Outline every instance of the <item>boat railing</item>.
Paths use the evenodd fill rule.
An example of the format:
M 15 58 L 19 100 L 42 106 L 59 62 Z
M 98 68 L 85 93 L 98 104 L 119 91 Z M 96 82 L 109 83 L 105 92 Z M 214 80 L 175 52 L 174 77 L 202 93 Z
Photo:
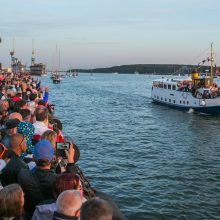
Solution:
M 201 88 L 192 89 L 192 94 L 195 98 L 210 99 L 214 99 L 218 97 L 220 97 L 220 88 L 216 87 L 206 88 L 201 87 Z

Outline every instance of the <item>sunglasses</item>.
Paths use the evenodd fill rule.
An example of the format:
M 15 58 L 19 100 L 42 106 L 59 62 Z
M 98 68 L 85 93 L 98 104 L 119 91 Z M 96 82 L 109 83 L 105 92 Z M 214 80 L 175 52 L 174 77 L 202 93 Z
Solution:
M 7 153 L 8 150 L 4 145 L 0 143 L 0 159 L 2 159 L 6 151 Z

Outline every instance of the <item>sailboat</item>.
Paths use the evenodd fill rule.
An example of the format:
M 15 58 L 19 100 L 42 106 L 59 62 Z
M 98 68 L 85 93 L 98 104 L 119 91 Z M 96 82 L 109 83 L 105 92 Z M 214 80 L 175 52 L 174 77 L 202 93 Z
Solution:
M 60 83 L 61 82 L 61 78 L 59 74 L 56 74 L 53 79 L 53 83 L 56 84 Z
M 199 63 L 198 68 L 192 71 L 190 76 L 182 78 L 180 77 L 165 78 L 154 80 L 152 85 L 151 96 L 152 100 L 157 103 L 167 105 L 171 107 L 188 110 L 192 109 L 196 112 L 208 114 L 220 114 L 220 87 L 214 82 L 213 77 L 213 66 L 214 62 L 213 53 L 213 45 L 211 42 L 211 49 L 210 56 L 201 62 Z M 200 63 L 204 64 L 205 62 L 209 62 L 209 68 L 208 72 L 199 72 Z

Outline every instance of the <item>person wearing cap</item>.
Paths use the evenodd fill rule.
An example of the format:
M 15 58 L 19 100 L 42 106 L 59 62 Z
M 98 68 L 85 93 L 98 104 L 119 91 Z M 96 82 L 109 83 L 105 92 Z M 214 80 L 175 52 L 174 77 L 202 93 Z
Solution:
M 22 153 L 26 151 L 26 141 L 24 135 L 20 134 L 13 134 L 9 139 L 9 144 L 11 151 L 10 160 L 2 171 L 1 175 L 0 176 L 1 182 L 3 186 L 13 183 L 16 183 L 18 174 L 21 169 L 27 169 L 28 171 L 28 167 L 27 165 L 20 157 L 21 153 Z
M 18 178 L 18 182 L 21 186 L 25 193 L 25 201 L 26 199 L 25 207 L 25 211 L 32 215 L 37 204 L 42 201 L 54 198 L 53 191 L 53 185 L 56 179 L 59 174 L 56 174 L 51 168 L 51 162 L 54 156 L 54 149 L 50 141 L 46 140 L 41 140 L 35 145 L 34 149 L 33 158 L 36 164 L 36 167 L 30 171 L 26 169 L 22 169 L 19 173 Z M 67 157 L 68 163 L 66 168 L 66 172 L 72 172 L 74 165 L 74 149 L 72 144 L 67 153 Z
M 36 162 L 36 170 L 34 171 L 34 175 L 38 178 L 44 192 L 44 195 L 49 198 L 53 198 L 52 189 L 53 184 L 57 175 L 57 173 L 56 175 L 52 169 L 51 171 L 51 162 L 54 156 L 54 149 L 50 141 L 46 140 L 40 140 L 35 146 L 33 157 L 35 162 Z M 69 150 L 68 150 L 67 155 L 68 161 L 67 168 L 68 170 L 68 166 L 74 165 L 74 150 L 72 144 Z
M 17 127 L 20 122 L 19 119 L 8 119 L 5 124 L 5 133 L 2 137 L 1 143 L 8 148 L 10 147 L 9 144 L 9 140 L 12 135 L 17 133 Z

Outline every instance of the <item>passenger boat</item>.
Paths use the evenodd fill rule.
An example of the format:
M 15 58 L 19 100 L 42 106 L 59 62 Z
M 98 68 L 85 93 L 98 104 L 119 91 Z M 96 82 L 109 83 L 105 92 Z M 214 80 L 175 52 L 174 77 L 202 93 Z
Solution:
M 30 71 L 30 75 L 35 76 L 41 76 L 46 74 L 46 65 L 42 63 L 35 63 L 35 53 L 34 48 L 33 46 L 32 53 L 31 62 Z M 33 45 L 33 42 L 32 43 Z
M 35 76 L 45 76 L 46 74 L 45 69 L 45 65 L 42 63 L 35 64 L 35 63 L 31 65 L 30 68 L 30 75 Z
M 162 77 L 161 79 L 155 80 L 153 82 L 151 93 L 151 97 L 154 102 L 167 105 L 173 107 L 187 110 L 192 109 L 197 112 L 208 114 L 220 114 L 220 87 L 214 82 L 213 77 L 213 71 L 214 67 L 213 66 L 214 62 L 212 44 L 211 45 L 211 54 L 207 59 L 202 61 L 203 65 L 205 61 L 208 61 L 210 65 L 209 72 L 203 73 L 199 73 L 199 65 L 197 70 L 193 70 L 190 76 L 181 78 L 182 77 L 170 78 L 166 78 Z

